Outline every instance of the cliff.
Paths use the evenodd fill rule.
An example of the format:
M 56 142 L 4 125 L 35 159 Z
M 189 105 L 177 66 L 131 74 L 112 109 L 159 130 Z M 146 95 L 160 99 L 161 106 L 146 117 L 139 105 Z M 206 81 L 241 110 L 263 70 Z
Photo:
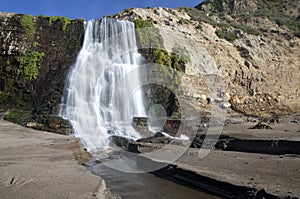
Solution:
M 216 101 L 225 108 L 229 108 L 227 112 L 231 115 L 238 113 L 250 116 L 260 117 L 269 119 L 278 115 L 297 113 L 300 109 L 300 75 L 299 71 L 300 61 L 299 47 L 300 39 L 299 2 L 294 2 L 291 6 L 288 1 L 277 1 L 267 2 L 258 0 L 246 1 L 239 0 L 225 1 L 216 0 L 212 1 L 205 1 L 194 8 L 181 8 L 177 9 L 155 8 L 141 9 L 137 8 L 126 10 L 113 17 L 136 21 L 142 20 L 151 22 L 159 31 L 163 39 L 164 47 L 172 53 L 175 45 L 187 50 L 187 54 L 190 56 L 189 61 L 185 63 L 184 72 L 181 77 L 181 85 L 191 85 L 192 89 L 183 88 L 185 91 L 181 97 L 200 110 L 209 110 L 209 101 Z M 212 88 L 204 89 L 205 85 L 210 88 L 206 79 L 214 74 L 220 76 L 223 86 L 214 88 L 221 90 L 216 96 L 210 96 Z M 143 53 L 146 57 L 150 55 Z
M 65 81 L 71 65 L 73 64 L 80 49 L 83 37 L 84 29 L 83 20 L 71 20 L 61 17 L 50 17 L 42 16 L 34 17 L 29 15 L 25 15 L 8 13 L 0 13 L 0 39 L 1 43 L 0 54 L 0 101 L 1 109 L 5 111 L 10 109 L 10 113 L 4 117 L 9 120 L 23 124 L 29 121 L 38 122 L 42 125 L 49 123 L 49 116 L 53 115 L 57 115 L 63 92 Z M 55 123 L 53 127 L 60 124 Z
M 300 42 L 299 1 L 290 2 L 282 0 L 268 2 L 257 0 L 246 1 L 242 0 L 212 0 L 203 2 L 195 8 L 181 8 L 177 9 L 159 8 L 151 8 L 143 9 L 137 8 L 127 9 L 120 13 L 110 16 L 135 22 L 139 43 L 139 50 L 148 62 L 163 65 L 160 71 L 168 81 L 163 89 L 157 87 L 147 88 L 153 95 L 148 98 L 151 104 L 162 103 L 167 107 L 168 115 L 178 117 L 179 111 L 179 101 L 202 112 L 208 112 L 211 107 L 211 102 L 215 102 L 232 116 L 239 114 L 270 119 L 279 115 L 299 113 L 300 109 L 300 74 L 299 69 L 300 63 L 299 48 Z M 0 13 L 1 42 L 0 55 L 0 104 L 2 110 L 11 110 L 6 119 L 38 128 L 43 126 L 62 127 L 65 134 L 68 124 L 53 116 L 57 115 L 67 75 L 80 49 L 83 38 L 84 29 L 83 20 L 71 20 L 61 17 L 34 16 L 6 13 Z M 170 90 L 178 87 L 182 90 L 175 96 Z M 160 94 L 161 89 L 165 95 Z

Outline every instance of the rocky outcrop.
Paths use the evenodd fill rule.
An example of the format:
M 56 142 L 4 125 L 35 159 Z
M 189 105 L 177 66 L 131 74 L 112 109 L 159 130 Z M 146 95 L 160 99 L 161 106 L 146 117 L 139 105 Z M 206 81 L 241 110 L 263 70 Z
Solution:
M 57 115 L 63 92 L 66 78 L 72 64 L 73 64 L 80 49 L 84 31 L 83 20 L 71 20 L 61 17 L 49 17 L 41 16 L 35 17 L 28 15 L 23 15 L 7 13 L 0 13 L 0 28 L 1 32 L 0 37 L 1 44 L 0 53 L 0 103 L 4 110 L 11 109 L 10 114 L 5 118 L 12 121 L 24 124 L 31 121 L 30 125 L 34 125 L 38 127 L 49 124 L 53 124 L 53 120 L 50 115 Z
M 181 113 L 182 109 L 188 110 L 196 110 L 198 115 L 207 115 L 215 105 L 233 115 L 237 113 L 256 117 L 273 118 L 279 115 L 295 113 L 300 111 L 300 76 L 299 69 L 300 61 L 298 49 L 300 44 L 299 1 L 289 3 L 283 0 L 268 2 L 257 0 L 246 1 L 242 0 L 220 1 L 222 0 L 204 1 L 195 8 L 168 9 L 168 8 L 127 9 L 120 13 L 111 17 L 128 20 L 135 22 L 136 27 L 141 29 L 148 28 L 152 30 L 145 33 L 137 32 L 139 43 L 139 49 L 148 63 L 160 64 L 157 71 L 147 71 L 163 80 L 159 85 L 145 87 L 149 109 L 156 104 L 161 104 L 166 111 L 166 116 L 175 119 L 192 116 Z M 0 109 L 5 110 L 11 107 L 16 107 L 5 118 L 23 124 L 28 123 L 38 128 L 44 125 L 51 124 L 50 130 L 55 126 L 66 128 L 67 124 L 50 116 L 57 114 L 68 72 L 80 49 L 84 31 L 83 20 L 70 20 L 60 17 L 31 16 L 5 13 L 1 13 L 0 18 L 1 25 L 0 72 Z M 63 133 L 69 130 L 63 129 Z
M 257 117 L 269 118 L 278 115 L 295 113 L 300 111 L 300 92 L 299 88 L 300 75 L 299 71 L 300 59 L 298 50 L 300 45 L 298 11 L 285 3 L 281 5 L 277 1 L 272 8 L 265 7 L 262 1 L 220 1 L 223 9 L 212 9 L 212 1 L 205 1 L 196 8 L 201 10 L 186 8 L 178 9 L 156 8 L 141 9 L 137 8 L 126 10 L 120 13 L 115 17 L 133 21 L 140 20 L 152 22 L 154 27 L 158 29 L 163 39 L 163 45 L 170 53 L 175 45 L 187 50 L 191 59 L 186 64 L 184 72 L 181 76 L 180 85 L 183 91 L 179 97 L 183 101 L 187 101 L 193 107 L 205 112 L 210 109 L 210 102 L 217 102 L 220 107 L 227 109 L 229 114 L 240 113 Z M 222 86 L 213 88 L 217 76 L 221 78 Z M 280 17 L 274 18 L 277 12 L 284 16 L 285 21 Z M 209 85 L 207 78 L 214 83 Z M 264 15 L 259 13 L 264 11 Z M 290 15 L 284 14 L 288 12 Z

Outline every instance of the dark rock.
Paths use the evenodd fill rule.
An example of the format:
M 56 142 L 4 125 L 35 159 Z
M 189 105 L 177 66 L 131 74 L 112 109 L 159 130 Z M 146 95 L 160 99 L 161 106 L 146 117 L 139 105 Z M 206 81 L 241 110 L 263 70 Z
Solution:
M 67 135 L 71 134 L 72 132 L 72 127 L 69 121 L 62 118 L 58 116 L 53 116 L 49 115 L 47 116 L 43 116 L 39 118 L 38 118 L 34 121 L 32 121 L 26 122 L 25 126 L 31 128 L 38 130 L 46 131 L 60 134 Z
M 134 117 L 133 120 L 133 127 L 136 128 L 148 128 L 148 117 Z
M 120 136 L 119 136 L 114 135 L 110 137 L 110 142 L 116 146 L 117 146 L 123 149 L 124 150 L 128 150 L 129 146 L 129 143 L 134 141 L 127 138 Z
M 151 137 L 138 139 L 137 142 L 151 143 L 162 144 L 166 144 L 170 143 L 171 139 L 170 138 L 166 138 L 162 133 L 156 133 L 155 135 Z
M 2 46 L 0 50 L 0 104 L 6 108 L 16 107 L 22 111 L 27 111 L 31 113 L 31 118 L 26 118 L 26 122 L 18 123 L 24 125 L 29 122 L 42 123 L 46 126 L 44 116 L 52 114 L 57 114 L 63 93 L 66 79 L 71 66 L 75 61 L 82 44 L 82 38 L 84 31 L 84 27 L 83 20 L 71 20 L 60 18 L 50 23 L 50 17 L 43 16 L 35 17 L 27 15 L 9 14 L 0 15 L 0 28 L 1 32 L 0 39 Z M 20 60 L 25 56 L 32 61 L 38 68 L 38 72 L 37 76 L 27 78 L 22 71 L 26 65 L 22 64 Z M 26 17 L 34 22 L 30 29 L 22 26 L 21 19 Z M 53 121 L 49 121 L 48 125 L 49 129 L 54 129 L 58 127 Z
M 192 148 L 197 148 L 206 147 L 202 145 L 205 139 L 209 142 L 214 143 L 214 149 L 222 150 L 226 150 L 227 147 L 230 140 L 235 139 L 226 135 L 222 135 L 218 136 L 219 135 L 213 135 L 197 134 L 194 138 L 190 146 Z
M 248 128 L 251 129 L 271 129 L 270 125 L 269 125 L 266 123 L 262 122 L 258 122 L 255 126 Z
M 280 199 L 280 197 L 279 196 L 275 196 L 266 192 L 264 189 L 260 189 L 262 190 L 258 190 L 255 195 L 255 198 L 261 198 L 276 199 Z
M 199 134 L 195 136 L 192 142 L 190 147 L 193 148 L 201 148 L 203 142 L 205 138 L 205 135 L 204 134 L 200 135 Z
M 165 137 L 165 134 L 164 136 L 162 132 L 158 132 L 156 133 L 155 133 L 154 137 Z
M 151 135 L 151 133 L 149 129 L 148 121 L 148 117 L 133 117 L 132 124 L 133 128 L 138 132 L 145 137 Z
M 163 127 L 162 131 L 174 137 L 175 137 L 179 134 L 179 130 L 181 122 L 180 120 L 172 119 L 167 119 Z

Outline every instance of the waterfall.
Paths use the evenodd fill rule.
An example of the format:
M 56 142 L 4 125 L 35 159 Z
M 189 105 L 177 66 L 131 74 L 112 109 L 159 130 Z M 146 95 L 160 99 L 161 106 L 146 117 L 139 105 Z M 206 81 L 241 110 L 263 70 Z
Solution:
M 134 28 L 134 23 L 127 21 L 123 21 L 115 19 L 104 18 L 91 20 L 86 23 L 84 42 L 81 50 L 78 55 L 75 65 L 69 75 L 68 82 L 64 92 L 60 114 L 65 119 L 71 121 L 75 136 L 80 138 L 84 146 L 89 150 L 98 150 L 108 147 L 110 135 L 119 135 L 131 138 L 137 138 L 142 137 L 131 126 L 133 116 L 146 116 L 143 99 L 143 93 L 140 87 L 140 73 L 139 69 L 142 62 L 142 57 L 138 52 Z

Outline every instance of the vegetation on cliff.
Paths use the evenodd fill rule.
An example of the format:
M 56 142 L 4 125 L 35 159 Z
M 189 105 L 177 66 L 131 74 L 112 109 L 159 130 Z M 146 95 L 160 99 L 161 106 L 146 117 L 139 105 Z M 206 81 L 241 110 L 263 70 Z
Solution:
M 300 37 L 300 9 L 299 4 L 297 7 L 297 1 L 283 1 L 285 0 L 269 1 L 257 0 L 258 8 L 258 9 L 254 14 L 255 17 L 265 17 L 275 22 L 280 26 L 285 26 L 293 32 L 296 36 Z M 298 14 L 296 14 L 296 16 L 293 15 L 291 9 L 297 9 L 298 6 Z M 289 5 L 286 4 L 288 3 Z
M 29 15 L 22 15 L 20 21 L 21 26 L 22 26 L 28 36 L 32 37 L 34 36 L 36 32 L 35 28 L 35 24 L 34 17 Z
M 245 1 L 229 0 L 206 0 L 196 6 L 197 10 L 195 9 L 185 9 L 190 16 L 195 20 L 199 20 L 204 21 L 210 23 L 215 26 L 220 27 L 233 27 L 241 30 L 247 33 L 257 35 L 264 30 L 260 30 L 259 27 L 251 26 L 251 21 L 257 18 L 268 19 L 275 22 L 278 25 L 287 27 L 295 36 L 300 37 L 300 15 L 299 11 L 300 7 L 296 1 L 292 1 L 278 0 L 274 1 L 254 0 Z
M 25 79 L 30 81 L 32 80 L 36 80 L 38 76 L 40 67 L 41 61 L 45 54 L 40 52 L 34 51 L 27 51 L 25 54 L 20 57 L 20 65 L 22 69 L 22 74 Z
M 172 68 L 178 71 L 184 72 L 185 68 L 185 64 L 189 61 L 189 56 L 187 50 L 179 46 L 173 49 L 171 53 L 164 49 L 163 40 L 159 32 L 159 29 L 154 27 L 151 21 L 144 20 L 138 19 L 134 21 L 137 37 L 140 50 L 146 59 L 150 63 L 156 63 L 163 66 L 167 66 L 168 68 Z
M 218 28 L 216 32 L 216 33 L 220 38 L 225 39 L 231 42 L 239 38 L 235 30 L 240 30 L 248 34 L 254 35 L 257 36 L 261 34 L 260 30 L 253 27 L 244 23 L 240 23 L 236 20 L 233 20 L 228 18 L 222 13 L 214 13 L 210 15 L 215 15 L 215 17 L 211 17 L 206 11 L 198 10 L 194 8 L 181 8 L 181 10 L 183 10 L 193 19 L 191 20 L 207 23 L 213 25 L 213 26 Z
M 134 21 L 140 53 L 142 54 L 148 63 L 152 63 L 157 64 L 158 68 L 156 68 L 158 73 L 162 75 L 162 81 L 165 81 L 164 85 L 168 85 L 168 88 L 160 85 L 151 85 L 151 88 L 144 88 L 150 90 L 151 96 L 148 96 L 150 106 L 157 103 L 161 104 L 165 107 L 168 116 L 177 118 L 180 117 L 179 103 L 175 96 L 173 92 L 178 90 L 179 86 L 181 82 L 181 73 L 185 71 L 186 64 L 190 61 L 189 53 L 185 48 L 178 45 L 169 51 L 165 49 L 163 39 L 160 33 L 158 28 L 155 28 L 151 21 L 139 19 Z
M 0 108 L 9 112 L 4 118 L 23 125 L 28 122 L 40 123 L 46 126 L 53 116 L 51 114 L 57 114 L 63 92 L 65 79 L 70 67 L 75 60 L 78 53 L 81 47 L 81 41 L 84 30 L 84 25 L 82 20 L 72 20 L 62 17 L 50 17 L 40 16 L 36 17 L 22 14 L 13 14 L 9 15 L 0 15 L 1 29 L 0 41 L 3 42 L 0 51 Z M 70 24 L 72 24 L 72 28 L 68 28 Z

